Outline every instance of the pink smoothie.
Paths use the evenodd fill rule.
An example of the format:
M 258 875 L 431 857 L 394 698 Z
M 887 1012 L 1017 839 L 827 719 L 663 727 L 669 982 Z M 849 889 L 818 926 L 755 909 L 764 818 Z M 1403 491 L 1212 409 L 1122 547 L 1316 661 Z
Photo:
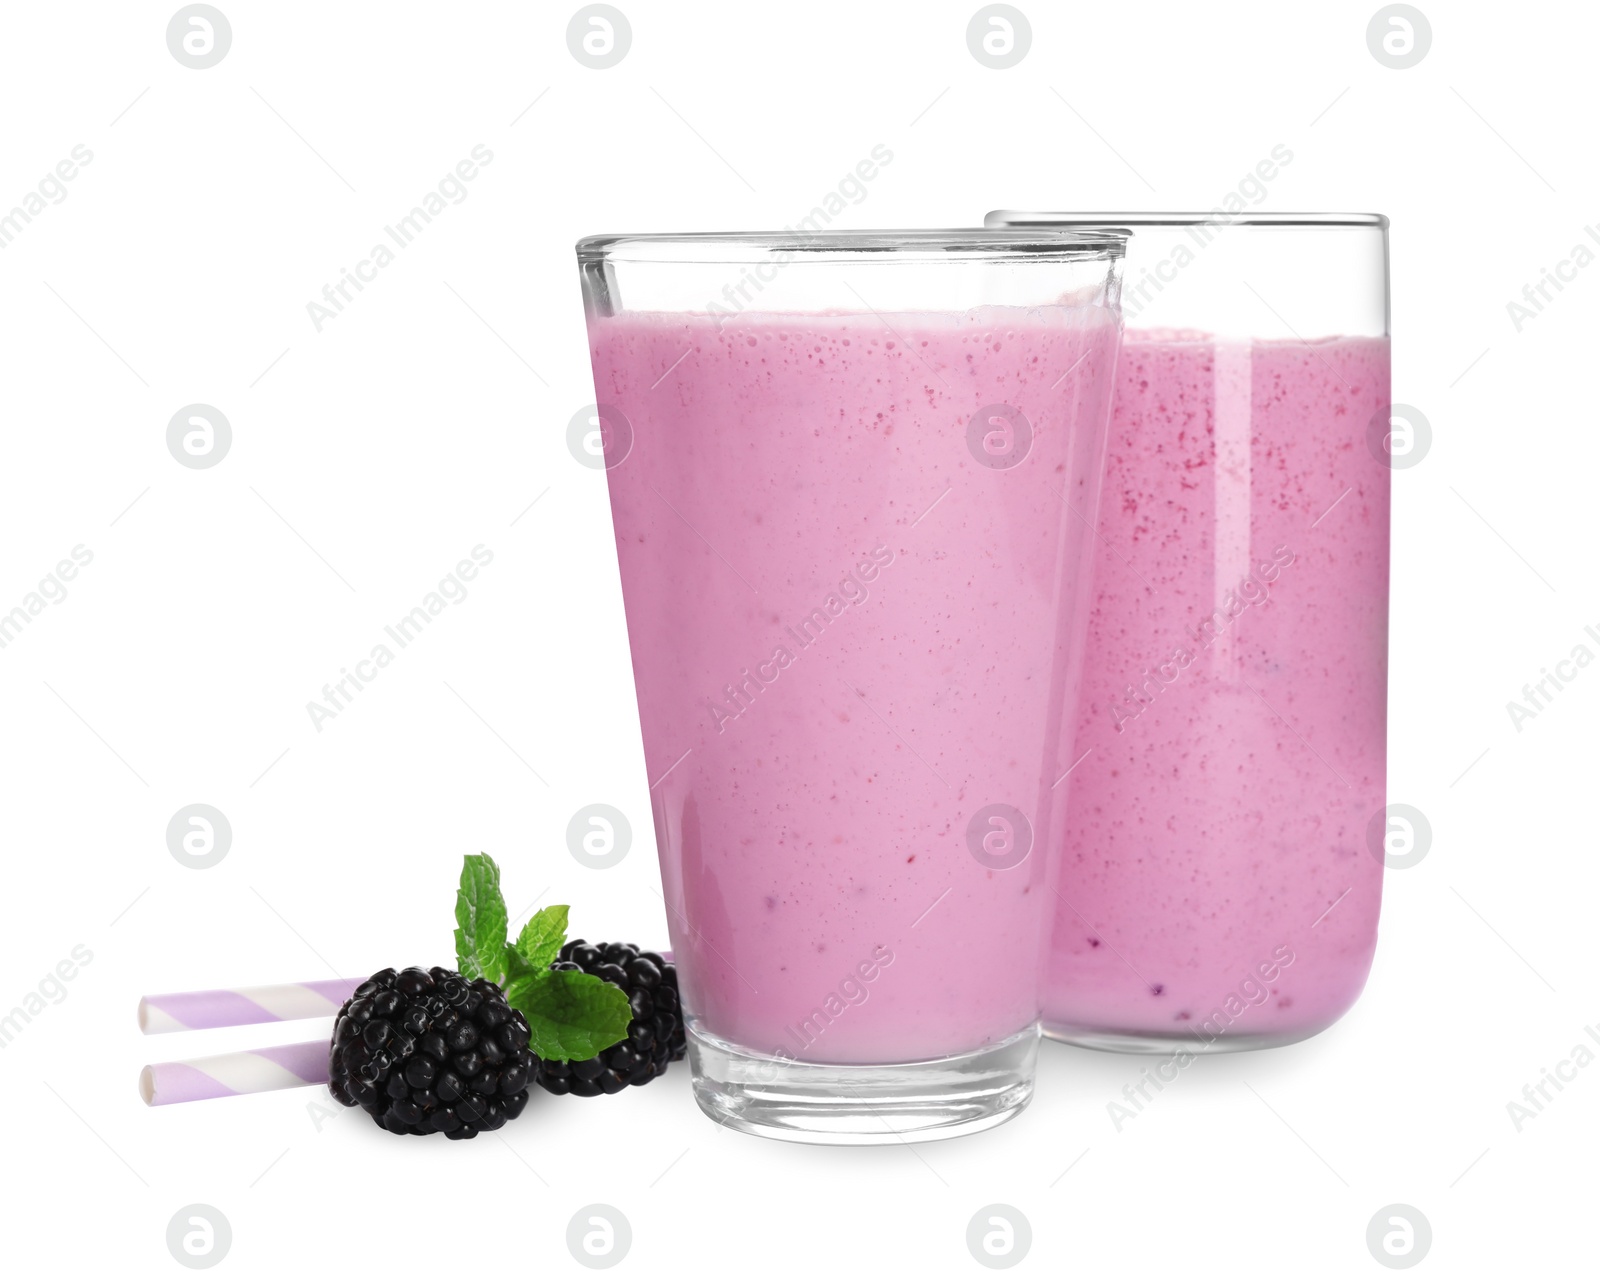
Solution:
M 1130 331 L 1121 356 L 1104 492 L 1077 753 L 1092 749 L 1072 774 L 1058 910 L 1043 996 L 1046 1030 L 1072 1039 L 1114 1034 L 1194 1037 L 1225 1046 L 1298 1038 L 1326 1027 L 1352 1004 L 1364 984 L 1374 948 L 1383 868 L 1367 847 L 1368 823 L 1384 805 L 1390 472 L 1367 450 L 1367 424 L 1389 398 L 1389 346 L 1380 338 L 1217 346 L 1197 335 Z
M 719 324 L 704 315 L 623 314 L 590 322 L 597 401 L 627 417 L 633 449 L 608 477 L 670 931 L 693 1030 L 755 1051 L 813 1062 L 876 1063 L 938 1058 L 983 1048 L 1030 1029 L 1037 1018 L 1036 973 L 1026 955 L 1043 937 L 1051 893 L 1045 879 L 1068 745 L 1073 620 L 1083 617 L 1079 564 L 1088 532 L 1064 501 L 1092 515 L 1118 330 L 1114 316 L 1099 308 L 990 309 L 959 315 L 745 315 Z M 1026 812 L 1036 849 L 1015 868 L 985 867 L 969 851 L 968 824 L 995 802 Z M 1021 410 L 1034 432 L 1025 461 L 1006 470 L 979 464 L 966 442 L 970 418 L 996 403 Z

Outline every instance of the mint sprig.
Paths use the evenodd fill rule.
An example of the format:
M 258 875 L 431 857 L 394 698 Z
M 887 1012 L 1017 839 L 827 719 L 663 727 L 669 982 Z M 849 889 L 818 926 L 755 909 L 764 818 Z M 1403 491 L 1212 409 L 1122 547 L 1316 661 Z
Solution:
M 507 913 L 501 892 L 499 868 L 491 857 L 485 854 L 464 856 L 455 909 L 456 922 L 455 943 L 460 973 L 469 979 L 480 978 L 503 984 L 506 976 Z
M 516 951 L 531 968 L 545 969 L 556 960 L 565 941 L 569 910 L 568 905 L 553 905 L 536 913 L 525 925 L 516 943 Z
M 524 927 L 515 944 L 507 942 L 507 911 L 501 894 L 499 868 L 488 854 L 465 855 L 456 905 L 456 946 L 460 972 L 469 978 L 484 977 L 501 985 L 511 1007 L 524 1014 L 531 1032 L 530 1048 L 541 1057 L 553 1061 L 582 1061 L 625 1038 L 633 1017 L 628 998 L 621 988 L 586 972 L 550 970 L 566 940 L 569 906 L 555 905 L 537 911 Z
M 626 995 L 619 987 L 584 972 L 546 970 L 517 978 L 505 989 L 509 1003 L 527 1017 L 531 1033 L 530 1048 L 542 1058 L 569 1061 L 590 1059 L 625 1037 L 633 1014 Z

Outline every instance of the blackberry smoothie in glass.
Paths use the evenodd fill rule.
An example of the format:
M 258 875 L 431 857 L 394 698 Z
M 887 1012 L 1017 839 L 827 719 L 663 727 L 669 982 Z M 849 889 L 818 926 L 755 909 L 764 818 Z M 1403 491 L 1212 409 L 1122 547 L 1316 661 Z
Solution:
M 1058 833 L 1085 606 L 1088 551 L 1120 332 L 1116 298 L 1122 235 L 977 231 L 601 237 L 579 243 L 596 394 L 668 921 L 684 1001 L 695 1096 L 710 1116 L 746 1131 L 803 1142 L 869 1143 L 949 1137 L 1013 1117 L 1030 1097 L 1038 1033 L 1037 969 L 1017 955 L 1041 943 L 1052 900 L 1046 846 Z
M 1130 1051 L 1231 1050 L 1291 1043 L 1328 1027 L 1356 1001 L 1372 964 L 1381 889 L 1385 790 L 1390 453 L 1386 218 L 1360 215 L 991 213 L 989 226 L 1130 228 L 1123 298 L 1125 322 L 1098 530 L 1099 549 L 1066 821 L 1055 849 L 1062 857 L 1054 929 L 1046 948 L 1042 998 L 1044 1033 L 1077 1044 Z

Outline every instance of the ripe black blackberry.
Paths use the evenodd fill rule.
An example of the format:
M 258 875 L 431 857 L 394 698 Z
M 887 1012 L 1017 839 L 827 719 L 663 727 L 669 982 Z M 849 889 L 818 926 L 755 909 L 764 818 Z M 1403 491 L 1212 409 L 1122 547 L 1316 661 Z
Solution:
M 382 969 L 360 985 L 338 1014 L 330 1048 L 329 1090 L 343 1105 L 364 1108 L 377 1124 L 392 1133 L 422 1135 L 441 1132 L 451 1139 L 474 1138 L 479 1131 L 495 1131 L 522 1112 L 538 1061 L 527 1047 L 531 1035 L 524 1015 L 510 1008 L 501 987 L 484 979 L 469 981 L 454 970 Z
M 535 1078 L 541 1087 L 554 1094 L 574 1094 L 585 1097 L 616 1093 L 628 1086 L 644 1085 L 666 1071 L 669 1063 L 685 1057 L 686 1042 L 675 966 L 656 952 L 641 951 L 637 944 L 604 943 L 595 946 L 580 939 L 566 942 L 552 968 L 558 970 L 582 970 L 620 987 L 628 996 L 633 1015 L 627 1038 L 588 1060 L 567 1062 L 540 1059 Z

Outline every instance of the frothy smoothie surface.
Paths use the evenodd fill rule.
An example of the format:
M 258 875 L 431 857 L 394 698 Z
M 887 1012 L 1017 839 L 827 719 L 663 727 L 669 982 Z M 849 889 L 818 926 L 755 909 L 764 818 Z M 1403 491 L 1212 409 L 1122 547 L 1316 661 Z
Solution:
M 1035 951 L 1049 910 L 1045 874 L 1067 763 L 1073 620 L 1083 618 L 1078 558 L 1089 532 L 1067 502 L 1091 519 L 1118 332 L 1113 314 L 1086 306 L 922 314 L 743 315 L 736 319 L 626 312 L 590 322 L 597 400 L 626 419 L 632 448 L 608 476 L 670 931 L 693 1029 L 748 1049 L 813 1062 L 879 1063 L 938 1058 L 982 1048 L 1029 1029 L 1037 1017 Z M 972 820 L 996 803 L 1025 812 L 1036 848 L 1015 868 L 982 863 L 968 847 Z M 975 415 L 994 450 L 968 443 Z M 1006 852 L 1004 829 L 989 849 Z
M 1044 992 L 1045 1027 L 1071 1037 L 1110 1032 L 1213 1040 L 1305 1036 L 1331 1023 L 1353 1003 L 1366 979 L 1375 943 L 1382 868 L 1368 847 L 1368 825 L 1385 803 L 1389 471 L 1368 452 L 1367 425 L 1389 399 L 1390 347 L 1384 338 L 1225 345 L 1195 334 L 1129 332 L 1121 354 L 1105 483 L 1078 744 L 1088 755 L 1071 776 L 1061 891 Z

